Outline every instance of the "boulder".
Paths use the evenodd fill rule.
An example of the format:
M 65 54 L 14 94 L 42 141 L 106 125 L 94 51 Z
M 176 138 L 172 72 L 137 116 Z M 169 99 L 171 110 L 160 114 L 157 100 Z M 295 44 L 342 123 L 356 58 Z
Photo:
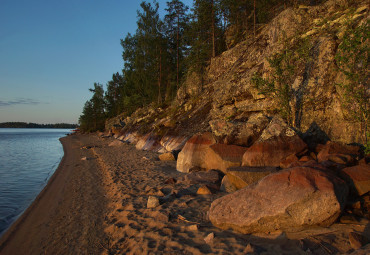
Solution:
M 246 152 L 243 156 L 242 166 L 273 166 L 278 167 L 281 161 L 285 160 L 289 156 L 293 154 L 295 155 L 307 149 L 307 146 L 294 130 L 288 127 L 286 123 L 281 119 L 277 117 L 274 117 L 267 128 L 263 132 L 261 136 L 258 141 L 248 148 Z
M 207 151 L 205 157 L 205 165 L 206 169 L 217 169 L 226 172 L 227 169 L 231 167 L 241 166 L 243 156 L 247 149 L 247 148 L 239 146 L 234 145 L 218 144 L 214 144 L 210 146 L 210 150 Z
M 160 161 L 175 161 L 175 157 L 174 156 L 171 152 L 166 152 L 168 153 L 164 153 L 160 155 L 159 156 Z
M 190 137 L 176 136 L 164 136 L 160 141 L 160 143 L 166 150 L 171 152 L 174 151 L 179 151 L 182 149 L 189 138 Z
M 335 221 L 340 214 L 345 202 L 349 190 L 343 180 L 318 170 L 305 167 L 297 167 L 278 172 L 267 176 L 257 183 L 215 200 L 211 205 L 209 212 L 209 219 L 216 226 L 222 229 L 227 229 L 231 228 L 239 232 L 246 234 L 257 232 L 267 232 L 279 230 L 287 230 L 291 231 L 298 230 L 304 227 L 317 225 L 324 226 L 329 226 Z
M 137 140 L 136 149 L 148 151 L 148 150 L 153 151 L 159 151 L 162 147 L 159 143 L 158 138 L 156 137 L 151 134 L 144 135 L 146 136 L 141 137 Z
M 178 156 L 177 163 L 177 170 L 181 172 L 188 172 L 192 167 L 197 166 L 205 168 L 205 156 L 208 150 L 210 150 L 210 146 L 216 142 L 211 133 L 205 133 L 201 134 L 195 135 L 188 140 Z
M 350 187 L 353 193 L 357 194 L 361 196 L 370 191 L 370 165 L 358 165 L 352 167 L 344 168 L 341 173 L 341 176 L 346 180 Z
M 356 156 L 360 154 L 360 147 L 358 146 L 341 144 L 336 142 L 328 141 L 324 146 L 320 146 L 318 149 L 318 153 L 317 157 L 319 162 L 326 161 L 331 161 L 340 164 L 348 164 L 353 163 Z
M 213 169 L 217 169 L 225 172 L 227 168 L 241 165 L 242 159 L 244 154 L 247 149 L 243 147 L 234 145 L 220 144 L 216 144 L 212 134 L 206 133 L 202 135 L 197 135 L 188 140 L 183 149 L 178 155 L 177 166 L 177 170 L 181 172 L 190 172 L 194 167 L 207 170 Z
M 277 171 L 278 170 L 274 167 L 232 167 L 234 168 L 229 168 L 226 173 L 231 184 L 237 189 L 241 189 L 249 185 L 258 181 L 268 175 Z

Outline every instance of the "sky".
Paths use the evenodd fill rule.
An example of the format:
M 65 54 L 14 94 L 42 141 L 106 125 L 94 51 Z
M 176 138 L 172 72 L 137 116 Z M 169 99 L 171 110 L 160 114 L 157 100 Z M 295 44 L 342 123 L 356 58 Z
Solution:
M 122 49 L 120 42 L 129 32 L 134 33 L 136 29 L 137 12 L 140 8 L 141 0 L 25 0 L 0 0 L 0 122 L 8 122 L 17 121 L 41 123 L 77 123 L 85 102 L 91 98 L 91 93 L 87 90 L 93 87 L 94 81 L 105 85 L 112 77 L 112 73 L 121 72 L 124 64 L 122 58 Z M 158 0 L 161 9 L 160 13 L 163 18 L 167 0 Z M 182 0 L 186 5 L 191 6 L 192 0 Z

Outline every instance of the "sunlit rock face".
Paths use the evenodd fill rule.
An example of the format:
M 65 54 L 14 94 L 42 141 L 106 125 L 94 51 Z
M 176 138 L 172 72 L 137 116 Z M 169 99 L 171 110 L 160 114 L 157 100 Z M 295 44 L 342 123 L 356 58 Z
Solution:
M 260 137 L 246 152 L 243 157 L 242 166 L 273 166 L 278 167 L 283 160 L 292 155 L 297 154 L 307 149 L 307 146 L 294 130 L 289 127 L 281 118 L 276 117 L 272 119 L 272 120 L 265 130 L 262 133 Z
M 296 230 L 313 225 L 327 226 L 331 225 L 339 216 L 344 205 L 348 194 L 348 189 L 344 181 L 336 177 L 318 170 L 306 167 L 298 167 L 287 169 L 267 176 L 257 183 L 215 200 L 211 205 L 209 212 L 209 218 L 214 225 L 222 229 L 230 229 L 246 234 L 257 232 L 266 232 L 278 230 Z

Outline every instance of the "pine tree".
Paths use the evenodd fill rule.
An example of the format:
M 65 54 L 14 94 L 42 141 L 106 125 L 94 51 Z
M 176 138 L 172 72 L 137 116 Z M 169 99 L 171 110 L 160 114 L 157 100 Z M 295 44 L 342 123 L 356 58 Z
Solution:
M 181 1 L 177 0 L 173 0 L 167 3 L 167 10 L 166 8 L 167 13 L 165 16 L 165 22 L 166 34 L 169 42 L 169 46 L 170 52 L 176 52 L 171 56 L 175 56 L 176 68 L 176 89 L 180 88 L 179 87 L 180 77 L 182 76 L 182 72 L 180 70 L 180 63 L 184 56 L 185 46 L 184 33 L 188 25 L 189 21 L 189 17 L 187 13 L 189 8 L 182 3 Z

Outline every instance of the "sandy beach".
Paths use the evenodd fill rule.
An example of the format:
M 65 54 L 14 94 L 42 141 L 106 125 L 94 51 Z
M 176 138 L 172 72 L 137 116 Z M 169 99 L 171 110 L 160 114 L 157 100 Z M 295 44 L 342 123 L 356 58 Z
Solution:
M 0 254 L 248 254 L 338 254 L 351 253 L 353 249 L 348 240 L 348 236 L 351 231 L 356 231 L 369 236 L 369 223 L 366 219 L 345 224 L 337 223 L 328 228 L 316 228 L 294 233 L 281 232 L 244 235 L 229 231 L 224 231 L 212 226 L 208 219 L 207 212 L 213 200 L 226 194 L 220 191 L 210 195 L 197 195 L 196 192 L 200 185 L 180 182 L 185 174 L 176 171 L 176 162 L 159 161 L 158 153 L 136 150 L 134 146 L 119 142 L 111 138 L 102 138 L 95 135 L 72 135 L 61 139 L 65 154 L 58 168 L 46 187 L 28 209 L 12 226 L 0 240 Z M 159 198 L 160 204 L 153 208 L 147 208 L 147 202 L 150 195 Z M 169 181 L 170 177 L 178 182 Z

